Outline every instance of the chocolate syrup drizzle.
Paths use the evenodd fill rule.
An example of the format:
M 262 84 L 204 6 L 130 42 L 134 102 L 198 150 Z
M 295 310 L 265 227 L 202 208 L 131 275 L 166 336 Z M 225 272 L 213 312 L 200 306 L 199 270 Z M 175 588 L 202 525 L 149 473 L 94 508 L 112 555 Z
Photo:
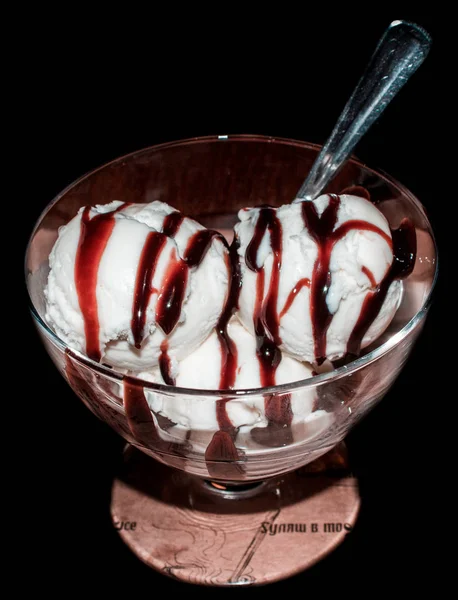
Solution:
M 173 212 L 165 217 L 161 232 L 150 232 L 146 237 L 137 269 L 132 308 L 131 328 L 136 348 L 140 349 L 144 340 L 147 309 L 153 293 L 159 294 L 156 305 L 156 322 L 166 336 L 170 335 L 177 325 L 184 301 L 190 270 L 200 265 L 215 238 L 219 238 L 229 250 L 228 245 L 222 234 L 212 230 L 198 230 L 189 240 L 182 258 L 173 249 L 160 290 L 153 288 L 152 283 L 157 265 L 168 238 L 175 238 L 185 217 L 178 212 Z M 80 236 L 75 266 L 75 280 L 81 309 L 85 324 L 86 352 L 91 359 L 100 361 L 99 323 L 96 290 L 99 265 L 115 224 L 114 214 L 126 205 L 122 205 L 115 211 L 90 218 L 90 206 L 83 211 Z M 158 433 L 153 415 L 147 403 L 143 388 L 133 377 L 125 376 L 123 381 L 124 395 L 124 405 L 129 426 L 136 441 L 157 451 L 182 454 L 185 446 L 164 441 Z M 220 388 L 228 389 L 234 385 L 237 366 L 237 349 L 227 332 L 227 325 L 237 307 L 240 288 L 240 269 L 237 251 L 238 245 L 235 240 L 226 259 L 230 285 L 228 296 L 216 328 L 221 348 L 221 365 Z M 209 470 L 214 477 L 228 478 L 239 475 L 243 470 L 240 465 L 226 464 L 242 459 L 234 443 L 237 431 L 228 417 L 225 406 L 227 399 L 216 402 L 217 419 L 220 429 L 215 435 L 207 450 L 206 459 L 212 463 Z M 169 385 L 176 385 L 171 373 L 171 361 L 168 352 L 168 339 L 164 338 L 160 348 L 159 365 L 164 382 Z M 172 427 L 174 423 L 167 421 L 166 428 Z
M 258 358 L 260 365 L 260 378 L 262 387 L 275 385 L 275 372 L 281 360 L 279 328 L 279 316 L 277 310 L 280 271 L 282 266 L 282 228 L 275 209 L 270 207 L 264 207 L 260 209 L 253 236 L 246 250 L 245 260 L 248 268 L 257 274 L 255 307 L 253 318 Z M 257 263 L 260 245 L 268 230 L 270 235 L 270 243 L 273 255 L 273 261 L 269 287 L 266 297 L 264 299 L 265 275 L 264 266 Z
M 99 267 L 104 252 L 113 230 L 115 223 L 114 215 L 130 204 L 124 203 L 113 211 L 96 215 L 90 218 L 91 206 L 85 207 L 81 216 L 80 229 L 80 235 L 76 254 L 74 271 L 75 279 L 75 285 L 81 312 L 83 317 L 86 342 L 86 353 L 88 357 L 97 362 L 101 359 L 99 332 L 99 326 L 98 307 L 96 291 Z
M 237 372 L 238 360 L 237 346 L 230 337 L 227 330 L 228 323 L 238 307 L 241 284 L 241 272 L 238 252 L 239 244 L 238 240 L 235 236 L 225 260 L 230 280 L 229 290 L 225 305 L 216 326 L 216 331 L 220 343 L 221 353 L 221 360 L 219 389 L 229 389 L 234 386 Z M 235 445 L 235 440 L 238 430 L 232 423 L 227 413 L 226 406 L 228 399 L 216 400 L 216 414 L 219 430 L 214 435 L 206 450 L 205 457 L 210 476 L 217 479 L 236 479 L 245 471 L 240 462 L 244 457 Z
M 171 374 L 171 360 L 168 354 L 168 341 L 166 337 L 160 346 L 161 353 L 159 357 L 159 365 L 161 374 L 164 381 L 167 385 L 175 385 L 175 380 Z M 183 223 L 184 217 L 180 212 L 173 212 L 168 214 L 164 220 L 162 228 L 162 233 L 166 236 L 174 239 L 177 233 L 178 233 L 182 223 Z
M 156 307 L 156 323 L 166 335 L 170 335 L 177 325 L 181 313 L 186 291 L 190 269 L 200 265 L 212 243 L 213 239 L 217 237 L 225 241 L 221 234 L 212 230 L 202 230 L 195 233 L 190 239 L 184 252 L 183 258 L 179 258 L 174 250 L 168 264 L 166 273 L 158 299 Z
M 184 218 L 180 212 L 173 212 L 164 219 L 162 232 L 150 232 L 147 236 L 141 254 L 137 270 L 132 309 L 131 328 L 136 348 L 140 349 L 146 334 L 145 329 L 147 309 L 153 293 L 159 293 L 156 308 L 156 322 L 165 334 L 169 335 L 177 325 L 185 296 L 190 269 L 199 265 L 205 256 L 214 238 L 219 237 L 227 245 L 222 235 L 215 231 L 209 230 L 198 231 L 190 238 L 182 259 L 173 250 L 160 291 L 152 287 L 152 282 L 159 259 L 169 237 L 173 238 L 178 232 Z M 115 210 L 110 212 L 96 215 L 90 219 L 90 207 L 85 208 L 81 217 L 80 234 L 75 262 L 75 282 L 81 311 L 83 316 L 86 341 L 86 354 L 92 359 L 99 362 L 101 358 L 99 334 L 100 330 L 96 291 L 99 267 L 102 257 L 115 225 L 115 215 L 129 204 L 124 203 Z M 162 349 L 162 356 L 168 352 L 165 345 Z M 163 365 L 169 360 L 163 356 Z
M 365 266 L 363 266 L 361 270 L 368 278 L 370 282 L 373 289 L 377 288 L 377 284 L 374 276 L 370 269 Z
M 403 221 L 399 229 L 392 231 L 391 237 L 378 227 L 366 221 L 356 219 L 347 221 L 336 228 L 341 201 L 338 195 L 329 195 L 329 203 L 320 216 L 313 202 L 303 202 L 301 208 L 304 224 L 317 246 L 318 252 L 311 279 L 303 278 L 294 287 L 290 293 L 281 312 L 277 312 L 278 289 L 282 260 L 281 226 L 274 208 L 264 206 L 260 209 L 252 238 L 246 250 L 245 261 L 248 268 L 257 273 L 255 302 L 253 318 L 261 376 L 261 385 L 266 386 L 275 385 L 275 371 L 281 361 L 279 327 L 279 321 L 287 313 L 299 291 L 305 286 L 310 287 L 310 309 L 315 349 L 315 360 L 318 365 L 323 363 L 326 358 L 326 334 L 332 319 L 326 300 L 331 283 L 330 261 L 332 251 L 336 243 L 352 230 L 371 231 L 383 238 L 394 251 L 393 262 L 378 287 L 372 272 L 364 265 L 361 270 L 368 278 L 372 288 L 366 296 L 358 319 L 348 341 L 346 353 L 359 355 L 364 335 L 379 313 L 392 282 L 410 274 L 414 267 L 416 251 L 416 239 L 414 225 L 407 219 Z M 254 428 L 251 435 L 261 444 L 275 442 L 279 444 L 289 443 L 292 414 L 290 398 L 269 397 L 265 397 L 265 413 L 268 420 L 268 428 Z M 274 259 L 268 292 L 264 299 L 265 276 L 264 267 L 257 262 L 260 245 L 268 230 L 270 237 L 270 244 Z M 369 200 L 367 191 L 358 194 Z M 269 430 L 273 427 L 274 431 L 269 436 Z
M 160 348 L 161 352 L 159 358 L 159 366 L 162 377 L 164 381 L 167 385 L 175 386 L 175 380 L 172 376 L 171 371 L 171 361 L 170 357 L 168 353 L 168 340 L 166 337 L 161 344 Z
M 234 386 L 237 372 L 237 346 L 230 337 L 227 330 L 228 323 L 238 307 L 239 298 L 241 286 L 241 272 L 239 256 L 238 254 L 239 244 L 237 237 L 235 237 L 229 249 L 229 256 L 226 256 L 226 264 L 229 275 L 229 290 L 227 299 L 223 310 L 216 325 L 216 332 L 220 341 L 221 351 L 221 367 L 219 389 L 229 389 Z
M 334 245 L 352 230 L 374 232 L 385 240 L 394 253 L 393 263 L 378 286 L 373 274 L 367 267 L 363 266 L 362 271 L 368 278 L 372 288 L 366 297 L 360 315 L 348 342 L 347 354 L 360 354 L 362 339 L 380 311 L 391 283 L 410 274 L 414 267 L 416 251 L 415 229 L 409 220 L 404 220 L 400 228 L 391 232 L 391 236 L 375 225 L 366 221 L 357 219 L 349 220 L 337 227 L 338 214 L 341 202 L 340 195 L 329 194 L 329 204 L 319 216 L 314 202 L 302 202 L 301 209 L 304 225 L 316 243 L 318 251 L 311 280 L 307 278 L 300 279 L 289 294 L 282 310 L 278 314 L 277 307 L 279 280 L 282 263 L 282 232 L 275 208 L 269 207 L 260 208 L 253 235 L 246 251 L 245 261 L 248 268 L 257 273 L 255 303 L 253 317 L 262 386 L 275 385 L 275 372 L 281 360 L 279 326 L 280 319 L 287 313 L 297 295 L 304 286 L 310 287 L 310 309 L 315 349 L 315 361 L 319 366 L 326 358 L 326 335 L 333 316 L 328 309 L 327 296 L 331 283 L 330 261 Z M 258 264 L 259 247 L 268 231 L 272 253 L 274 258 L 268 292 L 264 298 L 265 278 L 264 266 Z M 356 187 L 360 196 L 369 199 L 368 191 Z
M 143 387 L 134 377 L 124 376 L 123 381 L 123 387 L 124 393 L 123 402 L 127 420 L 134 439 L 147 448 L 167 455 L 183 457 L 190 451 L 190 444 L 187 442 L 181 443 L 165 440 L 160 435 L 158 429 L 163 421 L 162 429 L 166 431 L 175 424 L 167 419 L 160 419 L 160 415 L 155 415 L 158 420 L 158 427 L 154 420 L 153 414 L 147 402 Z
M 165 335 L 170 335 L 177 325 L 182 309 L 188 280 L 189 270 L 186 264 L 177 254 L 173 249 L 168 263 L 166 273 L 161 286 L 161 290 L 157 300 L 156 309 L 156 324 L 161 328 Z
M 282 357 L 279 347 L 281 343 L 279 332 L 280 317 L 277 310 L 280 274 L 282 266 L 282 227 L 274 208 L 265 206 L 260 209 L 256 223 L 252 239 L 246 249 L 245 260 L 247 267 L 257 274 L 256 285 L 256 295 L 253 318 L 256 341 L 256 350 L 260 368 L 260 380 L 263 387 L 272 386 L 276 384 L 275 374 Z M 289 394 L 281 396 L 273 394 L 265 396 L 264 405 L 267 427 L 252 429 L 252 436 L 258 443 L 271 446 L 284 445 L 292 442 L 292 433 L 290 428 L 292 421 L 291 399 Z M 264 298 L 265 278 L 264 266 L 258 263 L 259 247 L 268 231 L 273 257 L 272 268 L 268 290 Z
M 317 244 L 318 253 L 313 269 L 313 274 L 311 282 L 310 308 L 314 341 L 315 361 L 318 365 L 323 363 L 326 358 L 326 335 L 333 316 L 327 307 L 327 296 L 331 283 L 330 261 L 332 251 L 336 243 L 352 230 L 369 231 L 379 234 L 392 248 L 392 241 L 389 235 L 376 226 L 366 221 L 360 220 L 350 220 L 345 222 L 336 229 L 337 220 L 341 201 L 339 196 L 332 194 L 328 196 L 330 202 L 319 217 L 315 203 L 306 201 L 301 204 L 303 221 L 310 235 Z M 357 346 L 357 340 L 355 335 L 353 347 Z
M 123 379 L 124 396 L 123 402 L 126 415 L 132 434 L 136 441 L 147 447 L 154 446 L 158 443 L 162 445 L 163 441 L 156 429 L 156 427 L 151 410 L 147 403 L 143 387 L 133 378 L 126 376 Z
M 156 232 L 150 232 L 147 236 L 145 243 L 143 247 L 137 271 L 132 312 L 131 327 L 136 349 L 140 349 L 145 336 L 146 311 L 153 291 L 157 291 L 152 286 L 152 282 L 159 257 L 166 243 L 167 238 L 164 234 Z
M 173 212 L 168 214 L 164 220 L 162 228 L 162 233 L 169 237 L 174 238 L 178 232 L 181 225 L 185 217 L 179 212 Z
M 381 236 L 394 250 L 394 260 L 378 287 L 370 269 L 362 268 L 372 287 L 363 304 L 360 315 L 348 342 L 348 354 L 359 354 L 362 339 L 379 312 L 392 282 L 409 275 L 414 267 L 416 251 L 415 228 L 406 218 L 392 234 L 392 239 L 378 227 L 363 220 L 349 220 L 336 229 L 340 200 L 340 196 L 330 195 L 328 205 L 320 217 L 313 202 L 303 202 L 301 208 L 304 225 L 317 244 L 318 252 L 311 280 L 303 278 L 292 289 L 280 314 L 277 309 L 280 273 L 282 266 L 282 227 L 274 208 L 266 206 L 260 209 L 253 236 L 246 250 L 245 261 L 248 268 L 257 274 L 255 304 L 253 318 L 262 387 L 275 385 L 275 373 L 281 360 L 279 324 L 304 286 L 310 287 L 310 308 L 315 347 L 315 362 L 320 365 L 326 357 L 326 334 L 332 318 L 325 300 L 331 283 L 330 260 L 333 246 L 351 230 L 372 231 Z M 156 322 L 167 336 L 177 325 L 185 295 L 190 269 L 199 266 L 216 236 L 228 247 L 226 240 L 216 231 L 200 230 L 191 237 L 182 258 L 173 250 L 160 291 L 152 289 L 152 279 L 167 237 L 175 237 L 183 221 L 182 213 L 174 212 L 165 217 L 161 234 L 153 231 L 147 236 L 138 267 L 132 312 L 132 331 L 136 347 L 140 348 L 145 335 L 146 311 L 152 294 L 157 291 Z M 99 323 L 96 293 L 97 276 L 101 259 L 115 224 L 114 213 L 124 209 L 125 203 L 112 212 L 89 218 L 90 206 L 84 209 L 81 221 L 81 230 L 75 265 L 75 279 L 79 302 L 84 319 L 86 339 L 86 354 L 94 360 L 100 361 Z M 228 296 L 216 327 L 221 349 L 220 389 L 231 389 L 235 383 L 238 359 L 236 345 L 227 333 L 227 326 L 238 305 L 241 283 L 241 273 L 238 252 L 238 240 L 234 238 L 226 262 L 230 279 Z M 234 444 L 237 432 L 226 411 L 227 398 L 216 402 L 216 414 L 219 428 L 208 447 L 205 456 L 211 477 L 225 479 L 237 478 L 244 469 L 239 463 L 243 455 Z M 152 444 L 166 452 L 182 454 L 185 445 L 165 443 L 158 433 L 142 387 L 132 378 L 125 376 L 124 381 L 124 399 L 129 425 L 135 438 L 145 445 Z M 292 442 L 292 415 L 290 395 L 266 396 L 264 402 L 268 427 L 252 429 L 252 438 L 264 445 L 284 445 Z M 268 290 L 265 296 L 265 266 L 258 264 L 259 247 L 268 233 L 273 257 L 273 262 Z M 175 385 L 171 370 L 167 338 L 162 342 L 159 363 L 163 379 L 169 385 Z
M 289 294 L 286 301 L 284 306 L 279 316 L 280 319 L 287 313 L 294 301 L 297 295 L 302 289 L 304 287 L 310 287 L 311 283 L 309 278 L 303 278 L 298 281 Z
M 173 250 L 157 300 L 156 311 L 156 322 L 167 337 L 174 330 L 180 317 L 185 296 L 189 275 L 189 269 L 199 265 L 202 261 L 215 237 L 223 238 L 218 232 L 210 230 L 202 230 L 195 233 L 189 241 L 182 260 Z M 140 349 L 145 336 L 146 312 L 153 292 L 158 292 L 151 285 L 159 258 L 166 243 L 167 237 L 174 238 L 178 232 L 184 218 L 180 212 L 173 212 L 165 217 L 161 233 L 155 232 L 149 232 L 143 248 L 137 271 L 133 307 L 133 312 L 131 325 L 135 346 Z M 161 373 L 166 384 L 175 386 L 175 382 L 170 373 L 170 360 L 167 339 L 161 346 L 159 361 Z
M 416 234 L 415 229 L 412 223 L 409 219 L 404 219 L 401 223 L 399 228 L 395 230 L 391 230 L 394 256 L 393 261 L 387 273 L 381 283 L 371 291 L 367 295 L 362 306 L 360 314 L 348 341 L 347 346 L 347 353 L 356 355 L 360 354 L 361 344 L 365 334 L 379 313 L 384 302 L 391 284 L 396 280 L 405 278 L 412 273 L 415 264 L 416 252 Z

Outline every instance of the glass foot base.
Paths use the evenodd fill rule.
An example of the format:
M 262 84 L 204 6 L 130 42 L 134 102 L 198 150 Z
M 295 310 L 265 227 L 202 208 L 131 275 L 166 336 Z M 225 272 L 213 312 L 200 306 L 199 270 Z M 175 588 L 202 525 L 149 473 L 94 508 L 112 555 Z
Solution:
M 126 449 L 124 467 L 113 483 L 111 511 L 114 524 L 123 540 L 140 559 L 153 568 L 171 577 L 192 583 L 220 586 L 264 584 L 289 577 L 319 561 L 343 541 L 355 523 L 360 505 L 357 481 L 349 472 L 346 447 L 342 444 L 304 468 L 258 485 L 245 486 L 240 491 L 202 480 L 162 465 L 132 447 Z

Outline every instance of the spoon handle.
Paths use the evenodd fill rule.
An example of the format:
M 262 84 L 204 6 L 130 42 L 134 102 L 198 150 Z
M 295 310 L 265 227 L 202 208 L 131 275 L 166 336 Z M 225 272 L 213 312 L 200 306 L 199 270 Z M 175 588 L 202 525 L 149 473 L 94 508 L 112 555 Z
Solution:
M 294 202 L 312 200 L 318 196 L 349 156 L 360 139 L 384 110 L 389 103 L 425 59 L 430 49 L 431 39 L 428 33 L 416 24 L 398 20 L 391 23 L 380 40 L 374 53 L 365 71 L 336 123 L 331 135 L 315 161 Z

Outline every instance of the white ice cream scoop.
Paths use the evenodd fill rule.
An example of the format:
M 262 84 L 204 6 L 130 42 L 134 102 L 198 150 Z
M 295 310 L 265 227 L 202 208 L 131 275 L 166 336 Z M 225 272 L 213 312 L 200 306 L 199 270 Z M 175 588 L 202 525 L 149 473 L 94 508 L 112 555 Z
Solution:
M 303 441 L 314 436 L 324 427 L 328 427 L 332 422 L 332 416 L 322 410 L 316 410 L 316 389 L 303 389 L 276 398 L 269 405 L 270 395 L 262 395 L 222 400 L 223 406 L 211 398 L 181 395 L 175 398 L 157 394 L 151 390 L 145 390 L 147 401 L 156 418 L 166 418 L 168 423 L 173 425 L 172 433 L 176 436 L 181 430 L 183 438 L 191 430 L 193 442 L 199 440 L 207 445 L 221 425 L 222 412 L 226 428 L 233 427 L 237 432 L 237 448 L 261 448 L 268 440 L 273 423 L 281 428 L 296 441 Z M 201 389 L 218 389 L 224 362 L 224 354 L 221 350 L 221 341 L 214 331 L 200 347 L 184 359 L 175 363 L 173 371 L 178 386 L 182 388 Z M 227 332 L 234 344 L 238 365 L 234 388 L 258 388 L 262 386 L 261 366 L 256 352 L 256 339 L 234 318 L 228 323 Z M 313 375 L 312 367 L 285 354 L 275 372 L 274 383 L 278 385 L 309 378 Z M 139 374 L 140 378 L 163 384 L 160 368 Z
M 281 350 L 300 360 L 319 364 L 325 359 L 336 360 L 350 351 L 356 354 L 380 335 L 389 324 L 397 309 L 401 294 L 401 281 L 395 281 L 389 286 L 378 313 L 363 332 L 354 330 L 365 312 L 365 303 L 378 293 L 378 287 L 389 272 L 393 259 L 391 232 L 388 223 L 382 213 L 369 201 L 360 197 L 345 194 L 340 196 L 323 195 L 312 202 L 285 205 L 279 208 L 260 208 L 244 209 L 239 212 L 240 221 L 235 228 L 239 244 L 240 265 L 243 283 L 240 294 L 238 316 L 246 328 L 260 340 L 264 337 L 272 340 Z
M 143 370 L 157 365 L 162 357 L 181 358 L 189 354 L 203 342 L 214 327 L 221 313 L 227 294 L 230 269 L 226 245 L 222 238 L 191 219 L 184 217 L 165 203 L 133 204 L 127 205 L 116 201 L 106 205 L 84 208 L 62 229 L 49 257 L 50 271 L 46 290 L 46 319 L 60 337 L 73 348 L 87 354 L 91 358 L 124 370 Z
M 246 209 L 239 212 L 240 222 L 235 228 L 239 244 L 242 278 L 239 319 L 257 338 L 259 359 L 274 373 L 278 362 L 274 348 L 280 348 L 298 359 L 320 364 L 326 359 L 336 360 L 347 353 L 356 354 L 380 335 L 390 323 L 399 304 L 402 286 L 391 267 L 397 259 L 393 254 L 392 236 L 386 218 L 366 199 L 347 194 L 317 196 L 347 159 L 358 141 L 423 61 L 428 53 L 431 41 L 429 35 L 417 25 L 402 21 L 395 21 L 390 25 L 381 39 L 367 68 L 292 204 L 278 208 L 266 207 Z M 412 237 L 407 229 L 405 237 Z

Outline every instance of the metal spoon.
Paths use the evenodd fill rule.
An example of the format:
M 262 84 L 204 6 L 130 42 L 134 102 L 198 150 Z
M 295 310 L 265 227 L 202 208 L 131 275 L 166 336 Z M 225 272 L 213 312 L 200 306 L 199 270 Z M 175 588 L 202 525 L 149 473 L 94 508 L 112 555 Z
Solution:
M 391 23 L 380 40 L 368 65 L 339 118 L 330 136 L 319 154 L 293 202 L 315 199 L 334 176 L 350 155 L 357 143 L 384 110 L 389 103 L 426 58 L 431 46 L 431 37 L 424 29 L 413 23 L 398 20 Z

